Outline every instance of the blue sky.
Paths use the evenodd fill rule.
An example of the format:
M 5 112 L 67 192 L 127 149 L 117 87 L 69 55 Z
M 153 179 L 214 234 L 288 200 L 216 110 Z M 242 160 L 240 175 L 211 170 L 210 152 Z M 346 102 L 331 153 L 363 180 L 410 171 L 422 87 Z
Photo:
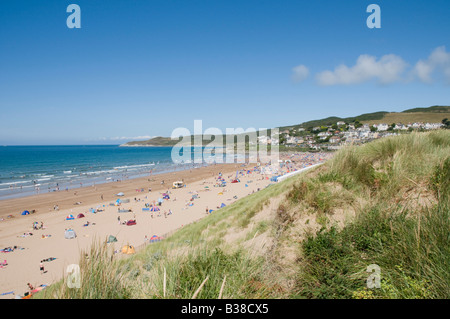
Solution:
M 176 127 L 185 127 L 192 131 L 194 120 L 203 120 L 203 128 L 265 128 L 294 124 L 330 116 L 351 116 L 374 111 L 401 111 L 409 108 L 436 105 L 450 105 L 450 23 L 448 19 L 450 1 L 356 0 L 337 1 L 329 0 L 306 1 L 204 0 L 93 1 L 79 0 L 38 1 L 2 0 L 0 4 L 0 144 L 118 144 L 137 137 L 154 136 L 169 136 Z M 81 7 L 81 29 L 68 29 L 66 7 L 73 2 Z M 381 9 L 381 29 L 369 29 L 366 24 L 368 4 L 377 3 Z

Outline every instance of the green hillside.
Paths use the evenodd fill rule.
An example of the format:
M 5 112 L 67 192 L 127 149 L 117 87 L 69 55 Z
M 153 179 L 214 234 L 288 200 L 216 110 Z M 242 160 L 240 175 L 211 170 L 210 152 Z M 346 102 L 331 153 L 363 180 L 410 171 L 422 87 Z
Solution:
M 347 117 L 343 118 L 334 116 L 322 119 L 309 121 L 294 125 L 280 127 L 280 131 L 288 129 L 294 129 L 302 127 L 306 129 L 319 126 L 328 126 L 337 122 L 342 121 L 347 123 L 351 123 L 357 120 L 362 123 L 371 124 L 375 124 L 384 123 L 389 124 L 399 122 L 406 124 L 410 122 L 413 123 L 417 121 L 422 122 L 440 122 L 445 118 L 450 118 L 450 106 L 432 106 L 429 107 L 409 109 L 401 112 L 392 112 L 382 111 L 362 114 L 357 116 Z
M 449 113 L 450 111 L 450 106 L 430 106 L 432 107 L 424 108 L 416 108 L 410 109 L 403 111 L 405 113 L 422 112 L 426 112 L 445 113 Z

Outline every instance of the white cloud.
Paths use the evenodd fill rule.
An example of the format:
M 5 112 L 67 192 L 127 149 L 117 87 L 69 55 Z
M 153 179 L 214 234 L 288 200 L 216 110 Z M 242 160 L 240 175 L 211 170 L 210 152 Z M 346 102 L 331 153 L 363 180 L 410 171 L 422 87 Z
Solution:
M 368 55 L 360 55 L 357 60 L 355 65 L 351 67 L 344 65 L 340 65 L 333 70 L 335 71 L 324 71 L 317 74 L 316 79 L 320 85 L 326 86 L 335 85 L 346 85 L 363 83 L 375 79 L 381 84 L 389 84 L 401 80 L 401 76 L 408 64 L 400 57 L 392 54 L 382 56 L 377 62 L 376 57 Z
M 419 60 L 414 67 L 412 71 L 412 77 L 417 78 L 421 81 L 427 83 L 433 82 L 432 76 L 437 70 L 437 72 L 441 71 L 450 82 L 450 53 L 446 51 L 445 47 L 442 46 L 435 49 L 426 60 Z
M 394 54 L 388 54 L 379 58 L 369 55 L 360 55 L 353 66 L 349 66 L 342 64 L 334 68 L 334 70 L 327 70 L 317 73 L 315 77 L 318 84 L 323 86 L 346 85 L 358 84 L 370 81 L 376 81 L 380 84 L 385 85 L 397 82 L 401 82 L 406 83 L 417 80 L 426 83 L 431 83 L 436 80 L 444 80 L 450 85 L 450 52 L 447 52 L 445 46 L 435 48 L 427 58 L 419 60 L 414 64 L 409 64 L 400 57 Z M 292 69 L 293 73 L 293 80 L 298 82 L 306 79 L 309 75 L 309 69 L 304 65 L 298 65 Z
M 297 82 L 300 82 L 304 80 L 309 76 L 309 72 L 308 68 L 304 65 L 298 65 L 292 69 L 293 72 L 292 79 Z

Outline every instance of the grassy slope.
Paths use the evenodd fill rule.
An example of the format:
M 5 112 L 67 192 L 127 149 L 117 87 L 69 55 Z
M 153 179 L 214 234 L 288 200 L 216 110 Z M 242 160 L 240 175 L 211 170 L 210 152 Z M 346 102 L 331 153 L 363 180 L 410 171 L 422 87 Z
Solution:
M 439 123 L 445 118 L 450 119 L 450 111 L 445 112 L 414 112 L 408 113 L 400 112 L 398 113 L 394 112 L 385 114 L 383 118 L 378 120 L 374 120 L 362 121 L 360 122 L 370 125 L 384 123 L 388 124 L 397 123 L 401 123 L 405 124 L 418 122 Z
M 332 124 L 341 121 L 348 123 L 358 120 L 362 123 L 373 125 L 372 124 L 386 123 L 387 124 L 398 123 L 400 122 L 405 124 L 417 122 L 425 122 L 440 123 L 445 118 L 450 118 L 450 106 L 433 106 L 426 108 L 418 108 L 406 110 L 402 112 L 389 112 L 383 111 L 363 114 L 356 116 L 343 118 L 337 117 L 330 117 L 322 119 L 310 121 L 295 125 L 290 126 L 280 127 L 280 131 L 286 129 L 303 127 L 304 128 L 313 127 Z
M 378 140 L 358 147 L 351 147 L 340 150 L 332 160 L 317 169 L 269 187 L 234 203 L 193 224 L 186 226 L 164 241 L 150 245 L 132 257 L 111 262 L 108 252 L 99 248 L 89 255 L 94 256 L 81 263 L 83 282 L 81 289 L 69 289 L 62 283 L 48 288 L 44 298 L 190 298 L 203 281 L 208 278 L 197 298 L 217 298 L 222 291 L 223 298 L 448 298 L 450 294 L 449 258 L 450 254 L 449 230 L 450 130 L 424 133 L 416 133 Z M 377 264 L 381 272 L 381 289 L 366 288 L 367 266 Z M 260 254 L 251 243 L 265 237 L 267 247 Z M 164 271 L 166 275 L 166 288 L 164 292 Z M 230 240 L 231 235 L 238 239 Z

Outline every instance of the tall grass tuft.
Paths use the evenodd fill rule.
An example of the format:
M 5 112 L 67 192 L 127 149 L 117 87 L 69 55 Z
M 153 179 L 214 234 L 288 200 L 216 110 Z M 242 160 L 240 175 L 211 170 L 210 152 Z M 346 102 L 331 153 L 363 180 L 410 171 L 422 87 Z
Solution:
M 260 298 L 268 295 L 268 287 L 262 283 L 263 274 L 262 270 L 263 260 L 258 258 L 254 258 L 241 249 L 233 252 L 226 252 L 220 248 L 209 249 L 206 245 L 200 247 L 190 248 L 186 251 L 175 255 L 166 255 L 159 259 L 145 275 L 151 284 L 141 286 L 140 296 L 147 298 L 165 298 L 188 299 L 194 298 L 203 299 L 216 299 L 220 296 L 224 298 Z M 166 285 L 163 283 L 163 272 L 166 271 Z M 226 286 L 224 283 L 226 277 Z M 165 293 L 163 290 L 165 285 Z

